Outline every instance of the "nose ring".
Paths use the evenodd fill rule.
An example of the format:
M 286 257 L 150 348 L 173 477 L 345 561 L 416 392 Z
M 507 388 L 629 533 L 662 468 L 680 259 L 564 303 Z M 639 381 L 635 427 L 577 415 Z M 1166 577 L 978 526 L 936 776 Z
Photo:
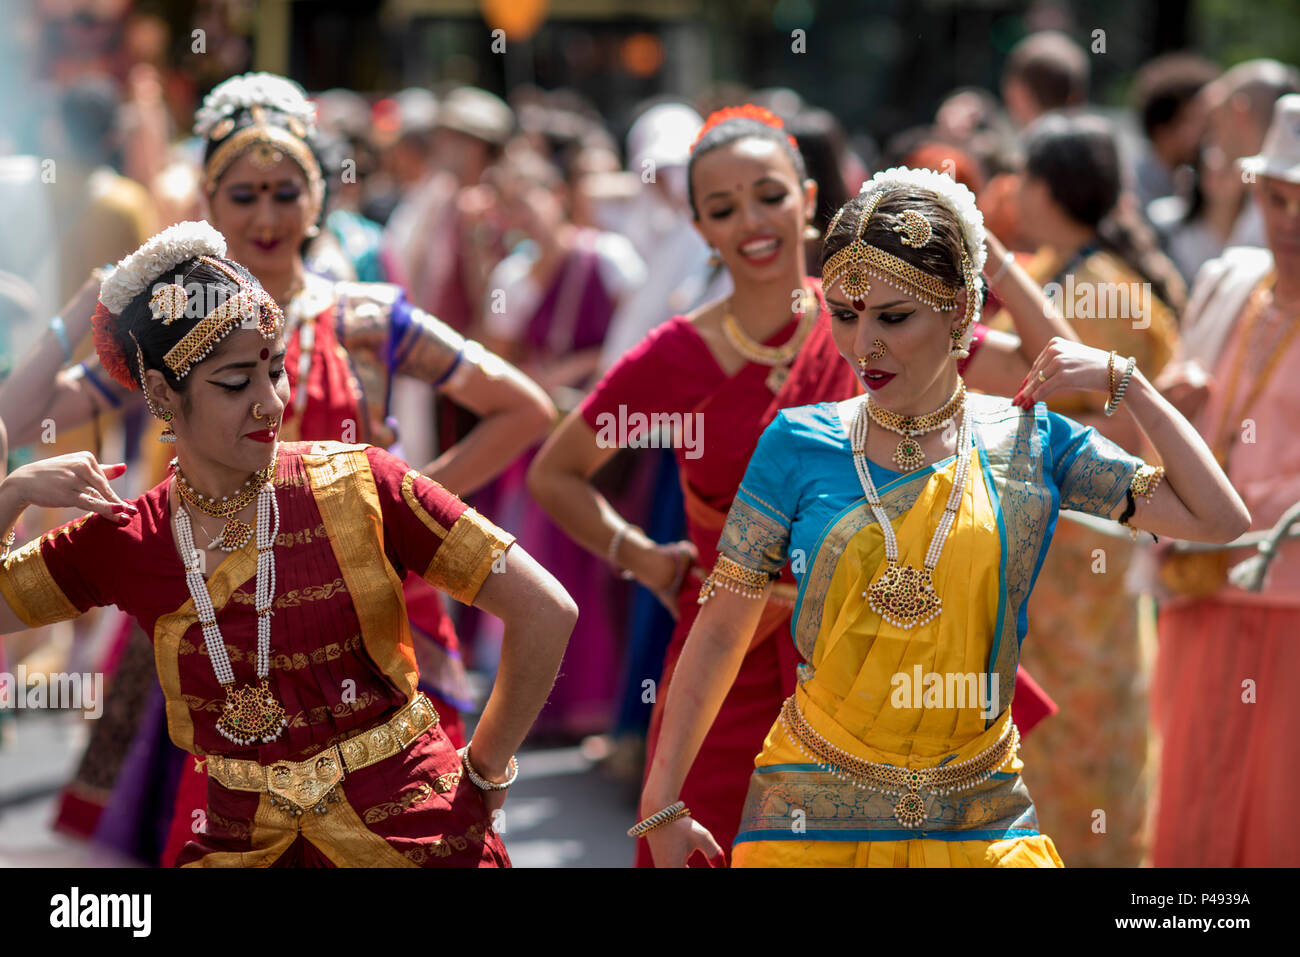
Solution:
M 252 407 L 252 417 L 256 419 L 261 419 L 263 416 L 261 403 L 259 402 Z

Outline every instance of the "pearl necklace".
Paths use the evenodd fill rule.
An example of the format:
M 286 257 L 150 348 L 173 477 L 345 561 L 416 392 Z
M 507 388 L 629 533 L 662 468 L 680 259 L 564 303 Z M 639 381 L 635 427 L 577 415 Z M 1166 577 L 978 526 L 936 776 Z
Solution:
M 904 471 L 912 471 L 924 465 L 926 457 L 919 444 L 918 437 L 943 427 L 954 417 L 963 405 L 966 393 L 964 381 L 959 377 L 958 385 L 949 400 L 936 411 L 917 417 L 904 416 L 879 407 L 869 395 L 866 408 L 872 420 L 877 424 L 890 431 L 903 436 L 891 458 Z
M 870 419 L 865 398 L 858 407 L 852 430 L 853 455 L 861 486 L 884 537 L 887 566 L 885 572 L 862 595 L 883 619 L 900 628 L 907 629 L 926 624 L 941 613 L 943 603 L 932 585 L 932 574 L 958 512 L 964 490 L 972 452 L 970 437 L 970 409 L 966 409 L 962 416 L 957 438 L 957 462 L 951 493 L 927 550 L 923 569 L 919 571 L 909 564 L 899 564 L 897 540 L 889 517 L 884 510 L 870 473 L 866 453 Z
M 186 580 L 203 632 L 206 649 L 216 677 L 227 693 L 224 709 L 216 725 L 218 732 L 237 745 L 273 742 L 287 725 L 284 709 L 275 699 L 269 687 L 270 624 L 275 587 L 274 542 L 279 528 L 280 518 L 273 484 L 268 480 L 262 484 L 257 501 L 257 566 L 255 600 L 257 627 L 256 686 L 247 684 L 236 690 L 234 674 L 206 583 L 201 575 L 199 552 L 195 549 L 189 515 L 183 507 L 175 510 L 173 521 L 184 564 Z

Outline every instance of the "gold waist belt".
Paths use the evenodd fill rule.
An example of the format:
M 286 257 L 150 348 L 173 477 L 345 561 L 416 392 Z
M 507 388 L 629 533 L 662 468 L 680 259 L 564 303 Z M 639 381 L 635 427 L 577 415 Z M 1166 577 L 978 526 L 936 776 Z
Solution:
M 340 800 L 335 788 L 348 771 L 355 772 L 400 752 L 439 721 L 439 716 L 425 695 L 421 692 L 384 724 L 350 737 L 315 756 L 299 762 L 280 761 L 266 767 L 255 761 L 212 755 L 207 759 L 209 774 L 221 785 L 232 790 L 270 793 L 272 805 L 296 818 L 309 809 L 319 814 L 327 813 L 327 804 Z
M 891 796 L 900 795 L 892 811 L 902 827 L 911 829 L 919 826 L 928 818 L 924 800 L 919 792 L 923 788 L 936 795 L 972 789 L 987 780 L 1011 760 L 1018 746 L 1019 732 L 1015 725 L 1010 724 L 996 743 L 965 761 L 926 769 L 910 769 L 888 764 L 871 762 L 851 754 L 835 746 L 811 728 L 792 695 L 784 703 L 780 717 L 783 727 L 805 755 L 831 773 L 862 788 Z

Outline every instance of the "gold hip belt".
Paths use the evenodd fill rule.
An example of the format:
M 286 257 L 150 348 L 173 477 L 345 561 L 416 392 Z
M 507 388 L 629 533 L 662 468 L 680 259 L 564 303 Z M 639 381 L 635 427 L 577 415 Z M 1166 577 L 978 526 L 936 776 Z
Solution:
M 889 764 L 871 762 L 842 750 L 824 738 L 809 724 L 792 696 L 785 701 L 780 716 L 782 726 L 803 753 L 831 773 L 862 788 L 890 796 L 899 795 L 892 812 L 903 827 L 911 829 L 920 826 L 927 818 L 924 799 L 919 792 L 922 788 L 936 795 L 972 789 L 987 780 L 1013 757 L 1019 742 L 1019 733 L 1014 724 L 1010 724 L 996 743 L 965 761 L 926 769 L 908 769 Z
M 280 761 L 266 767 L 255 761 L 212 755 L 207 759 L 209 775 L 229 790 L 270 793 L 272 804 L 296 818 L 309 809 L 324 815 L 328 804 L 340 800 L 335 788 L 347 771 L 355 772 L 400 752 L 439 721 L 439 716 L 425 695 L 421 692 L 384 724 L 350 737 L 315 756 L 299 762 Z

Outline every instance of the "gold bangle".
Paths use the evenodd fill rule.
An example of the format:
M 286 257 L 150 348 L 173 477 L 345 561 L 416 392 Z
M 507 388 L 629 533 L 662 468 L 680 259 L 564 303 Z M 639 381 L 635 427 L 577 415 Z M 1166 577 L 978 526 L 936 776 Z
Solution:
M 3 550 L 0 554 L 0 562 L 7 559 L 12 548 L 16 541 L 16 526 L 7 533 L 3 540 Z
M 679 800 L 674 803 L 639 822 L 627 830 L 628 837 L 641 837 L 653 830 L 684 817 L 690 816 L 690 812 L 683 801 Z

